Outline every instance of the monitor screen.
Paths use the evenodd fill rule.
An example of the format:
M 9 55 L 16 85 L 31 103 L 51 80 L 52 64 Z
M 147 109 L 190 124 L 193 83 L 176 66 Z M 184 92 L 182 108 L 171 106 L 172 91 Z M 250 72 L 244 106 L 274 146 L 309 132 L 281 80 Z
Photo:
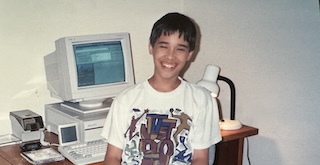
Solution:
M 74 45 L 73 47 L 76 61 L 78 82 L 78 87 L 82 87 L 94 85 L 122 82 L 126 81 L 125 80 L 125 69 L 123 57 L 123 53 L 120 40 L 113 42 L 103 42 L 82 44 Z
M 113 98 L 126 88 L 134 84 L 134 75 L 132 61 L 131 49 L 129 33 L 112 33 L 108 34 L 101 34 L 65 37 L 59 39 L 55 41 L 56 49 L 54 52 L 49 54 L 44 57 L 47 83 L 48 88 L 52 97 L 60 99 L 65 102 L 78 103 L 89 106 L 97 104 L 99 105 L 108 98 Z
M 78 134 L 78 130 L 76 122 L 71 124 L 59 125 L 58 128 L 58 134 L 59 142 L 60 146 L 66 146 L 64 145 L 74 144 L 79 142 Z

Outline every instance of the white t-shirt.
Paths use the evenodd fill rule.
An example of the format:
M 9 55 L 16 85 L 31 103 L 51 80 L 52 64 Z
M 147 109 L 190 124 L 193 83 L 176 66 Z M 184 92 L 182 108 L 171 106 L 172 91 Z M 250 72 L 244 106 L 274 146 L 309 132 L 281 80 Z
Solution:
M 211 97 L 209 91 L 195 84 L 189 83 L 180 78 L 181 84 L 174 90 L 170 92 L 159 92 L 152 88 L 147 80 L 128 89 L 121 93 L 114 101 L 107 117 L 102 136 L 106 138 L 109 143 L 123 150 L 122 157 L 122 164 L 138 165 L 143 164 L 163 164 L 168 165 L 191 164 L 193 149 L 203 149 L 208 148 L 221 140 L 219 125 L 219 118 L 217 104 L 216 100 Z

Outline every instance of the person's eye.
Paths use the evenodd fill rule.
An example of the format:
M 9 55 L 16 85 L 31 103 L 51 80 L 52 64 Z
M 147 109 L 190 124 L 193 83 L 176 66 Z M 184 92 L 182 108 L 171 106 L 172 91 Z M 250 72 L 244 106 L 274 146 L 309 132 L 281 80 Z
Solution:
M 161 44 L 160 43 L 159 48 L 167 48 L 167 45 Z
M 179 51 L 183 51 L 183 52 L 187 51 L 187 48 L 181 47 L 176 49 Z

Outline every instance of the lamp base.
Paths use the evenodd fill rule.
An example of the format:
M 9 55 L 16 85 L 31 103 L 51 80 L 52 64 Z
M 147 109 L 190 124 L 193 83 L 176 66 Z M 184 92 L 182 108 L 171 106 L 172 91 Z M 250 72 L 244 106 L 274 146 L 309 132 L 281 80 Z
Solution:
M 242 124 L 237 120 L 223 119 L 224 120 L 220 121 L 220 129 L 223 130 L 236 130 L 241 128 L 242 126 Z

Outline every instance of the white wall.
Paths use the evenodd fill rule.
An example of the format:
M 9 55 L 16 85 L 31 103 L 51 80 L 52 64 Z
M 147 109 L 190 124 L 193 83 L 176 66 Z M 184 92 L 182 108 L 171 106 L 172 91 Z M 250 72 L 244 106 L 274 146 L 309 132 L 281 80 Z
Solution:
M 152 73 L 152 60 L 147 51 L 148 36 L 152 25 L 157 18 L 170 11 L 178 11 L 183 12 L 193 17 L 200 27 L 202 35 L 200 52 L 185 74 L 185 78 L 190 81 L 195 82 L 199 80 L 206 64 L 212 63 L 221 66 L 221 74 L 230 78 L 234 81 L 237 91 L 237 111 L 236 116 L 241 122 L 259 128 L 259 135 L 249 138 L 251 163 L 257 165 L 284 165 L 317 164 L 320 160 L 318 152 L 320 143 L 319 122 L 320 114 L 317 109 L 320 105 L 319 101 L 320 89 L 318 88 L 320 80 L 320 21 L 318 0 L 305 1 L 297 0 L 261 0 L 255 1 L 249 0 L 235 1 L 229 0 L 199 1 L 185 0 L 176 1 L 166 0 L 158 1 L 142 0 L 133 2 L 124 0 L 113 1 L 99 0 L 30 0 L 26 1 L 12 0 L 0 0 L 0 74 L 1 78 L 0 83 L 0 134 L 11 133 L 10 122 L 8 118 L 10 110 L 31 109 L 42 115 L 44 104 L 56 101 L 50 97 L 46 88 L 43 64 L 43 56 L 54 51 L 54 40 L 63 36 L 127 31 L 131 33 L 135 72 L 137 81 L 141 81 Z M 220 98 L 225 115 L 229 109 L 228 88 L 220 83 L 222 90 Z M 244 165 L 249 163 L 244 158 Z
M 198 22 L 202 33 L 201 48 L 196 60 L 190 67 L 184 77 L 192 81 L 196 81 L 202 77 L 198 72 L 202 72 L 206 64 L 211 63 L 221 66 L 221 74 L 230 78 L 234 81 L 237 92 L 236 118 L 245 124 L 251 125 L 259 128 L 259 136 L 249 137 L 251 163 L 255 165 L 299 165 L 303 164 L 314 165 L 320 162 L 319 148 L 320 142 L 320 113 L 319 109 L 320 105 L 320 16 L 318 0 L 260 0 L 256 1 L 250 0 L 235 1 L 237 0 L 194 1 L 188 0 L 185 4 L 185 12 L 191 16 Z M 224 112 L 229 110 L 228 87 L 223 85 L 220 98 Z M 244 156 L 244 165 L 249 164 Z

